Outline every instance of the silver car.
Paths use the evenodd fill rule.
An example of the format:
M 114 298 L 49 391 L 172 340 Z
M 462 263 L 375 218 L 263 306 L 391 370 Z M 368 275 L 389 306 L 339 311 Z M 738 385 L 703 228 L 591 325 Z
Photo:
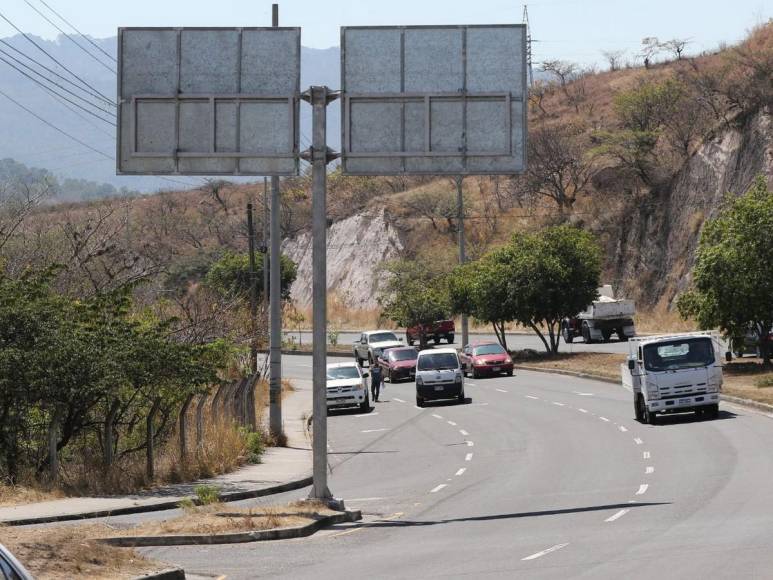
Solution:
M 0 543 L 0 580 L 34 580 L 32 576 L 16 558 Z

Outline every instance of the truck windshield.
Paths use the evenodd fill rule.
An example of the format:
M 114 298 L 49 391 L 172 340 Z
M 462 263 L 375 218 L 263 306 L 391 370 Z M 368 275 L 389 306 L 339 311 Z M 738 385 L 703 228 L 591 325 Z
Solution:
M 419 358 L 417 368 L 418 371 L 437 370 L 449 370 L 458 368 L 458 360 L 456 355 L 452 353 L 435 353 L 424 355 Z
M 385 332 L 383 333 L 378 333 L 370 335 L 369 342 L 374 343 L 385 342 L 392 341 L 397 342 L 398 340 L 395 334 L 390 332 Z
M 710 338 L 694 338 L 692 339 L 681 339 L 655 344 L 646 345 L 643 350 L 645 369 L 649 371 L 658 372 L 703 367 L 711 365 L 715 362 L 713 346 Z
M 352 366 L 346 366 L 344 367 L 335 367 L 327 369 L 327 379 L 330 380 L 355 379 L 361 378 L 356 367 Z

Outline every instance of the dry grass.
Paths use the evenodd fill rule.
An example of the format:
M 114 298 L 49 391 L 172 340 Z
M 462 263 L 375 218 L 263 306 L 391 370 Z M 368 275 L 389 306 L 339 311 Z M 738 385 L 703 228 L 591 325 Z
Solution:
M 68 526 L 49 528 L 27 528 L 5 527 L 0 528 L 0 534 L 2 541 L 30 572 L 37 580 L 69 580 L 73 578 L 88 578 L 92 580 L 132 578 L 167 566 L 146 559 L 133 550 L 117 548 L 98 543 L 95 539 L 115 532 L 105 524 L 91 524 L 76 527 Z
M 20 485 L 14 485 L 0 484 L 0 507 L 55 500 L 64 497 L 64 493 L 60 490 L 55 488 L 50 489 L 31 487 Z
M 692 320 L 683 320 L 677 311 L 660 308 L 642 312 L 638 312 L 635 317 L 636 332 L 643 333 L 689 332 L 697 330 L 697 324 Z
M 762 368 L 759 359 L 744 359 L 740 361 L 735 361 L 727 365 L 725 369 L 723 392 L 729 395 L 749 399 L 760 402 L 773 405 L 773 370 Z
M 548 370 L 557 370 L 577 372 L 606 377 L 612 379 L 620 379 L 620 364 L 624 363 L 626 358 L 624 354 L 616 354 L 581 352 L 577 353 L 560 353 L 552 358 L 544 355 L 521 358 L 516 354 L 514 358 L 516 363 Z
M 305 525 L 323 516 L 335 513 L 322 504 L 293 503 L 285 506 L 273 507 L 258 507 L 246 509 L 232 509 L 222 504 L 215 504 L 189 509 L 181 516 L 166 520 L 149 522 L 130 528 L 118 531 L 111 531 L 110 536 L 142 536 L 235 533 Z

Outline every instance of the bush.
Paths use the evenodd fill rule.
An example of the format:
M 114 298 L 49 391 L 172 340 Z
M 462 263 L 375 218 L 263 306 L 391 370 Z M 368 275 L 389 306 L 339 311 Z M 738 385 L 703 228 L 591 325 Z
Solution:
M 244 434 L 245 440 L 245 444 L 247 451 L 247 462 L 253 464 L 258 464 L 262 462 L 262 455 L 265 450 L 264 436 L 259 432 L 249 432 L 245 430 Z
M 201 505 L 211 505 L 220 501 L 220 496 L 219 494 L 220 490 L 217 486 L 209 485 L 199 485 L 194 488 L 194 491 Z

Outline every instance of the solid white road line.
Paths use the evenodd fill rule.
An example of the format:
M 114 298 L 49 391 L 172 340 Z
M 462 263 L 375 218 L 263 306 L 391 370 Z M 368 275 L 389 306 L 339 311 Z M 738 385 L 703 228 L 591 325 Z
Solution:
M 462 429 L 460 429 L 459 432 L 464 436 L 468 436 L 469 434 L 468 432 Z
M 432 414 L 432 418 L 433 416 L 434 418 L 442 420 L 443 418 L 443 417 L 437 414 Z
M 578 411 L 582 413 L 586 413 L 587 415 L 588 411 L 582 408 L 578 408 Z
M 605 520 L 605 522 L 612 522 L 618 519 L 630 511 L 629 509 L 621 509 L 621 510 Z
M 639 438 L 634 438 L 634 442 L 638 445 L 642 445 L 643 444 L 643 440 Z
M 558 544 L 546 549 L 526 557 L 522 558 L 521 561 L 527 561 L 536 559 L 561 549 L 569 545 L 567 542 L 562 544 Z
M 599 416 L 599 419 L 605 422 L 609 422 L 611 421 L 607 418 L 602 416 Z
M 354 416 L 360 418 L 365 417 L 370 417 L 379 415 L 379 413 L 377 412 L 369 412 L 371 413 L 359 414 L 358 414 Z
M 441 490 L 446 487 L 447 487 L 447 484 L 440 484 L 431 490 L 430 493 L 435 493 Z
M 649 451 L 644 451 L 643 454 L 643 459 L 650 459 L 651 457 L 651 455 Z
M 637 492 L 636 491 L 636 495 L 643 495 L 648 489 L 649 485 L 647 484 L 640 484 L 640 486 Z
M 461 476 L 466 470 L 466 468 L 460 468 L 456 473 L 455 475 L 457 476 Z
M 381 428 L 379 429 L 374 429 L 366 430 L 362 430 L 361 433 L 371 433 L 387 431 L 390 429 L 385 428 Z
M 405 403 L 407 402 L 403 400 L 395 397 L 395 398 L 392 399 L 395 401 L 401 403 Z
M 628 430 L 627 428 L 621 425 L 620 424 L 619 428 L 621 432 L 627 432 Z
M 456 423 L 452 421 L 447 421 L 448 424 L 452 426 L 457 426 L 457 423 Z
M 551 403 L 557 406 L 561 406 L 561 407 L 565 406 L 565 404 L 560 402 L 553 402 Z
M 539 400 L 539 397 L 534 396 L 530 395 L 526 395 L 526 399 L 527 398 L 534 400 Z
M 508 393 L 508 391 L 500 388 L 496 388 L 497 391 L 503 393 Z
M 465 461 L 471 461 L 472 457 L 473 457 L 473 453 L 467 453 L 465 457 Z
M 655 469 L 653 466 L 647 466 L 645 470 L 645 474 L 650 474 L 654 473 Z

